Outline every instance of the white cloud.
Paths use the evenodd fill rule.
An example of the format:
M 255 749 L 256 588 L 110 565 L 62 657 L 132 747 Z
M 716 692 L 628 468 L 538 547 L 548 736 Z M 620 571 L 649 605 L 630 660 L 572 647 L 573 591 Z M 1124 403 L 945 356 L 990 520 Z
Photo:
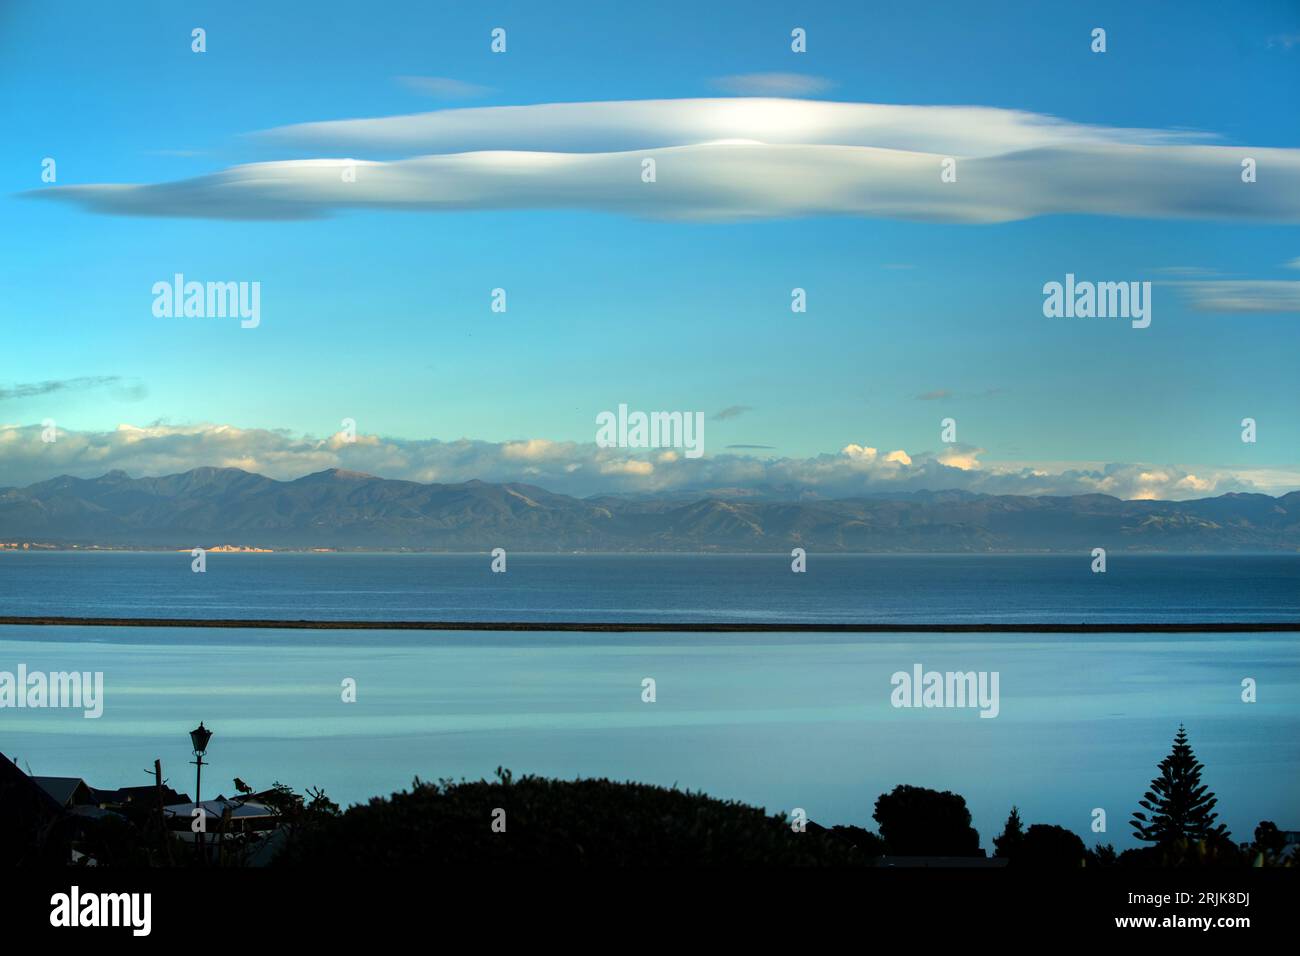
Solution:
M 842 449 L 841 454 L 852 461 L 871 462 L 875 460 L 878 454 L 877 448 L 871 447 L 867 447 L 856 444 L 849 444 Z
M 600 493 L 731 490 L 788 496 L 850 497 L 880 491 L 959 489 L 999 494 L 1061 495 L 1097 492 L 1125 498 L 1194 498 L 1231 491 L 1262 491 L 1274 494 L 1300 489 L 1300 466 L 1253 470 L 1139 463 L 983 462 L 980 449 L 965 445 L 946 446 L 941 452 L 893 450 L 884 456 L 873 446 L 849 442 L 839 453 L 803 458 L 763 458 L 726 453 L 690 459 L 666 450 L 599 449 L 595 444 L 530 439 L 509 442 L 402 440 L 358 433 L 355 442 L 342 442 L 337 435 L 319 439 L 276 431 L 207 424 L 184 426 L 121 426 L 109 432 L 61 431 L 55 444 L 42 443 L 40 425 L 0 425 L 0 486 L 22 486 L 63 474 L 92 478 L 116 468 L 135 476 L 172 474 L 201 466 L 234 467 L 284 480 L 333 467 L 419 482 L 524 481 L 556 492 L 581 496 Z
M 628 460 L 604 462 L 600 466 L 600 474 L 605 475 L 623 475 L 648 476 L 654 472 L 653 462 L 629 459 Z
M 1202 311 L 1238 313 L 1291 313 L 1300 312 L 1300 280 L 1217 280 L 1185 283 L 1181 286 L 1190 296 L 1192 308 Z
M 209 176 L 155 185 L 57 186 L 25 193 L 29 197 L 73 201 L 96 213 L 226 219 L 309 219 L 348 209 L 447 211 L 471 209 L 583 209 L 662 219 L 717 220 L 836 215 L 973 223 L 1005 222 L 1049 214 L 1090 214 L 1127 217 L 1300 221 L 1300 151 L 1268 150 L 1276 189 L 1239 189 L 1223 173 L 1238 151 L 1215 147 L 1096 147 L 1035 151 L 962 161 L 958 184 L 939 182 L 940 156 L 870 148 L 802 145 L 756 146 L 714 144 L 622 153 L 479 152 L 427 157 L 383 163 L 342 160 L 299 160 L 234 167 Z M 641 182 L 641 163 L 646 157 L 657 160 L 657 183 Z M 343 182 L 342 169 L 356 166 L 356 182 Z
M 341 210 L 585 209 L 657 219 L 726 220 L 837 215 L 991 224 L 1053 214 L 1300 222 L 1300 150 L 1185 145 L 1195 139 L 1186 133 L 1087 126 L 1036 114 L 982 107 L 892 106 L 783 99 L 738 98 L 559 104 L 450 110 L 408 116 L 308 124 L 269 131 L 277 141 L 315 148 L 438 153 L 385 162 L 318 158 L 237 166 L 199 178 L 147 185 L 106 184 L 47 187 L 24 195 L 75 202 L 94 212 L 123 215 L 272 220 L 317 218 Z M 1243 188 L 1235 171 L 1247 152 L 1271 172 L 1267 179 Z M 957 182 L 940 182 L 940 162 L 957 157 Z M 656 182 L 642 182 L 642 161 L 656 160 Z M 355 182 L 345 182 L 342 172 L 355 166 Z
M 524 441 L 504 443 L 501 447 L 503 457 L 510 459 L 532 461 L 561 458 L 571 453 L 574 446 L 570 443 L 559 443 L 543 439 L 531 439 Z
M 301 148 L 385 151 L 414 154 L 491 150 L 607 152 L 695 145 L 718 140 L 747 140 L 770 145 L 824 145 L 870 147 L 974 158 L 1042 148 L 1090 145 L 1163 145 L 1205 141 L 1213 137 L 1188 132 L 1086 125 L 1026 111 L 974 106 L 920 106 L 817 101 L 768 97 L 675 99 L 562 103 L 453 109 L 385 117 L 295 124 L 261 132 L 258 137 Z
M 938 460 L 946 466 L 963 471 L 970 471 L 977 470 L 981 467 L 978 458 L 981 449 L 973 449 L 960 445 L 950 445 L 938 456 Z

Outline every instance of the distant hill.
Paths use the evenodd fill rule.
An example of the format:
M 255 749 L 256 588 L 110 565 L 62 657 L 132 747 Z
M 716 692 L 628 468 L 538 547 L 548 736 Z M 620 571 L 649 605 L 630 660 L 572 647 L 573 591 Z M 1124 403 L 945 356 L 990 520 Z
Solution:
M 22 488 L 0 489 L 0 540 L 139 548 L 185 548 L 225 544 L 269 548 L 409 549 L 449 551 L 507 549 L 542 551 L 787 551 L 795 545 L 822 552 L 955 552 L 1079 550 L 1300 551 L 1300 491 L 1280 497 L 1237 493 L 1191 501 L 1127 501 L 1108 496 L 1032 497 L 941 491 L 833 500 L 787 500 L 726 493 L 661 498 L 605 496 L 579 499 L 523 484 L 421 484 L 332 469 L 283 482 L 232 468 L 199 468 L 181 474 L 134 479 L 117 470 L 91 480 L 63 476 Z

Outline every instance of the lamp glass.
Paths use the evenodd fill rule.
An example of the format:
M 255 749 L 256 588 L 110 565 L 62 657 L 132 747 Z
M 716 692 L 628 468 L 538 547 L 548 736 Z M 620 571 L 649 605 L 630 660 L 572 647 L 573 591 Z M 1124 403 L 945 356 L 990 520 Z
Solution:
M 198 728 L 190 732 L 193 747 L 195 754 L 200 754 L 205 753 L 210 739 L 212 735 L 211 731 L 206 729 L 201 722 Z

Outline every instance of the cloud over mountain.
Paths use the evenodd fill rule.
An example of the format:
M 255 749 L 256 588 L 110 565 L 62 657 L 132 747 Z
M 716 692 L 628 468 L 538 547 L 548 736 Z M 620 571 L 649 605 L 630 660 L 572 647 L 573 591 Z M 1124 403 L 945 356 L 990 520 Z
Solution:
M 882 449 L 850 441 L 838 453 L 799 458 L 722 453 L 691 459 L 667 449 L 600 448 L 594 444 L 533 438 L 499 443 L 464 439 L 454 441 L 397 439 L 359 433 L 351 443 L 341 433 L 321 439 L 278 431 L 205 424 L 190 426 L 121 426 L 109 432 L 60 431 L 56 443 L 42 443 L 40 426 L 0 425 L 0 486 L 20 486 L 62 474 L 89 478 L 117 468 L 136 476 L 171 474 L 200 466 L 230 467 L 284 479 L 333 467 L 417 482 L 518 481 L 539 484 L 555 492 L 581 496 L 606 493 L 686 494 L 722 489 L 750 495 L 778 497 L 843 497 L 872 493 L 949 489 L 1000 494 L 1055 495 L 1102 493 L 1124 498 L 1178 500 L 1231 491 L 1284 492 L 1300 488 L 1300 468 L 1255 470 L 1134 463 L 1077 464 L 989 463 L 977 447 L 955 444 L 932 450 Z
M 352 549 L 481 550 L 502 546 L 520 550 L 787 552 L 794 545 L 817 551 L 894 552 L 1088 551 L 1100 541 L 1116 551 L 1295 551 L 1300 545 L 1300 491 L 1276 498 L 1264 495 L 1228 495 L 1185 502 L 1124 501 L 1105 495 L 1034 497 L 949 491 L 792 501 L 764 499 L 725 490 L 691 496 L 606 496 L 581 499 L 526 483 L 451 482 L 417 483 L 333 468 L 281 482 L 237 468 L 205 468 L 141 479 L 114 470 L 92 479 L 61 477 L 22 488 L 0 490 L 0 540 L 50 545 L 188 549 L 231 542 L 274 549 L 319 547 Z

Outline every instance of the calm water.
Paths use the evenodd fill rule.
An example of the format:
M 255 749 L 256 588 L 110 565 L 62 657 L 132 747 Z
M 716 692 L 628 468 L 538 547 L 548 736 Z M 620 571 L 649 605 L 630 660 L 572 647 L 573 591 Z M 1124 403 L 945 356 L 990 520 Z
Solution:
M 803 806 L 814 820 L 868 825 L 875 796 L 901 782 L 953 790 L 966 796 L 987 849 L 1014 801 L 1028 822 L 1061 823 L 1086 837 L 1129 846 L 1127 820 L 1183 721 L 1234 836 L 1246 840 L 1260 818 L 1300 830 L 1300 642 L 1295 635 L 792 635 L 320 632 L 0 627 L 0 669 L 97 670 L 105 673 L 105 714 L 98 721 L 60 710 L 0 710 L 0 750 L 39 774 L 79 775 L 100 786 L 146 783 L 144 769 L 159 757 L 174 787 L 193 791 L 186 733 L 202 718 L 215 732 L 205 793 L 230 792 L 234 775 L 262 788 L 277 779 L 298 788 L 319 784 L 344 804 L 408 785 L 412 777 L 489 777 L 496 766 L 557 776 L 598 775 L 700 789 L 781 810 Z M 802 577 L 776 557 L 511 556 L 507 575 L 490 575 L 486 556 L 210 555 L 207 575 L 191 575 L 187 555 L 0 555 L 0 606 L 4 613 L 566 619 L 944 620 L 1295 619 L 1299 558 L 1112 558 L 1107 576 L 1093 575 L 1074 557 L 816 558 Z M 999 671 L 1000 715 L 981 720 L 974 709 L 910 710 L 890 706 L 891 674 L 919 662 L 928 670 Z M 1094 806 L 1108 810 L 1108 833 L 1094 836 L 1088 829 Z M 339 683 L 347 676 L 358 681 L 358 702 L 343 704 Z M 1240 702 L 1242 678 L 1258 681 L 1258 703 Z M 655 678 L 658 702 L 642 703 L 641 681 Z
M 1092 574 L 1089 556 L 959 556 L 811 555 L 806 574 L 791 574 L 789 558 L 779 555 L 510 555 L 506 574 L 492 574 L 487 555 L 369 554 L 209 554 L 206 574 L 191 573 L 189 553 L 0 553 L 0 609 L 9 614 L 362 619 L 707 621 L 1034 622 L 1300 619 L 1300 556 L 1163 556 L 1110 554 L 1106 574 Z

